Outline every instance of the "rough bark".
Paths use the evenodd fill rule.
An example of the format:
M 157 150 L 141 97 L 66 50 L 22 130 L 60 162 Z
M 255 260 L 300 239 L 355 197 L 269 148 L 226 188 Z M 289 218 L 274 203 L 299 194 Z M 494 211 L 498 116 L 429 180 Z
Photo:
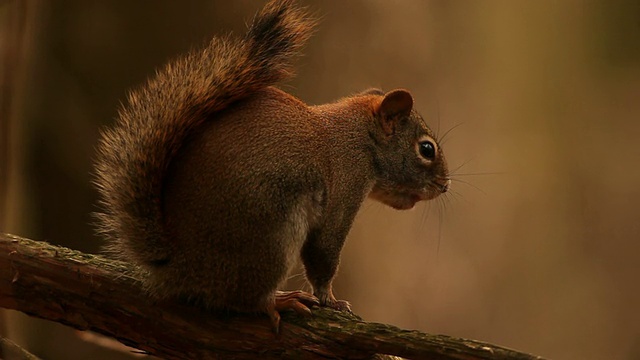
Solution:
M 259 316 L 202 313 L 198 309 L 175 303 L 158 303 L 148 298 L 130 266 L 121 262 L 11 235 L 0 234 L 0 306 L 21 311 L 29 315 L 62 323 L 80 330 L 90 330 L 116 339 L 129 346 L 165 359 L 202 359 L 206 358 L 253 359 L 259 356 L 264 359 L 369 359 L 376 353 L 394 355 L 412 359 L 543 359 L 538 357 L 482 342 L 400 329 L 389 325 L 365 322 L 356 316 L 327 309 L 314 308 L 312 318 L 302 318 L 293 314 L 284 314 L 279 336 L 272 333 L 267 317 Z

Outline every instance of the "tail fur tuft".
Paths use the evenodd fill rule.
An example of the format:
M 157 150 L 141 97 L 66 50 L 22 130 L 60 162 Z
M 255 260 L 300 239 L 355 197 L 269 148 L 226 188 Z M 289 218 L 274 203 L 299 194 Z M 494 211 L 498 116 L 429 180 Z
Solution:
M 130 93 L 127 103 L 121 110 L 114 126 L 104 131 L 98 147 L 94 181 L 100 193 L 102 211 L 96 215 L 99 230 L 111 240 L 110 248 L 121 257 L 147 267 L 161 266 L 169 261 L 172 253 L 172 244 L 165 234 L 162 210 L 162 184 L 169 164 L 190 133 L 207 121 L 215 121 L 215 114 L 230 105 L 291 76 L 293 72 L 293 62 L 299 50 L 312 34 L 315 22 L 306 11 L 298 7 L 290 0 L 276 0 L 268 3 L 254 18 L 245 37 L 241 39 L 215 38 L 203 50 L 186 55 L 169 64 L 144 86 Z

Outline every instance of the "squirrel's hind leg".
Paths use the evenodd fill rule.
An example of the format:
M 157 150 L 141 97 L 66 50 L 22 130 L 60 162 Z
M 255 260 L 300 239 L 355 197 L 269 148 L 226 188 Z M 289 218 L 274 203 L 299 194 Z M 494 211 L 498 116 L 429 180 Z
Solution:
M 314 305 L 319 305 L 319 299 L 309 293 L 302 291 L 276 291 L 272 302 L 268 305 L 266 310 L 267 314 L 270 318 L 273 329 L 276 334 L 279 332 L 280 316 L 280 311 L 291 310 L 303 316 L 310 316 L 312 311 L 308 308 Z

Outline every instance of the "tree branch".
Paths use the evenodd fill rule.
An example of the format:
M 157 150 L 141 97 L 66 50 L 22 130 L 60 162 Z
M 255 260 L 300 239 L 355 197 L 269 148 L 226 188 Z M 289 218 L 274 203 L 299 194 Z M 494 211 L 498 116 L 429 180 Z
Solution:
M 41 359 L 22 348 L 11 340 L 4 338 L 0 338 L 0 359 L 21 360 L 39 360 Z
M 342 313 L 324 308 L 313 308 L 313 317 L 304 318 L 288 313 L 283 315 L 280 335 L 273 334 L 267 318 L 262 316 L 236 315 L 213 315 L 194 308 L 174 303 L 155 302 L 147 297 L 131 267 L 124 263 L 32 240 L 0 234 L 0 307 L 18 310 L 33 316 L 62 323 L 80 330 L 89 330 L 114 338 L 127 345 L 156 356 L 169 359 L 204 358 L 254 359 L 258 356 L 264 359 L 292 358 L 297 359 L 369 359 L 376 353 L 396 355 L 411 359 L 543 359 L 539 357 L 476 341 L 404 330 L 388 325 L 364 322 L 355 315 Z

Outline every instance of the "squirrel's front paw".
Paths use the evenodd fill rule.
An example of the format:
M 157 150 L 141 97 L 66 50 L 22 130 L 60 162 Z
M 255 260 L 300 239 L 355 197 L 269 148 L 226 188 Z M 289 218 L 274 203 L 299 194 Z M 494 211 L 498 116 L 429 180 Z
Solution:
M 339 300 L 333 299 L 333 302 L 330 302 L 323 305 L 334 309 L 340 311 L 352 312 L 351 308 L 351 304 L 348 301 L 344 300 Z
M 316 291 L 315 295 L 319 300 L 321 306 L 325 306 L 339 311 L 343 311 L 352 312 L 351 305 L 348 301 L 344 300 L 337 300 L 333 295 L 331 290 L 326 292 Z

